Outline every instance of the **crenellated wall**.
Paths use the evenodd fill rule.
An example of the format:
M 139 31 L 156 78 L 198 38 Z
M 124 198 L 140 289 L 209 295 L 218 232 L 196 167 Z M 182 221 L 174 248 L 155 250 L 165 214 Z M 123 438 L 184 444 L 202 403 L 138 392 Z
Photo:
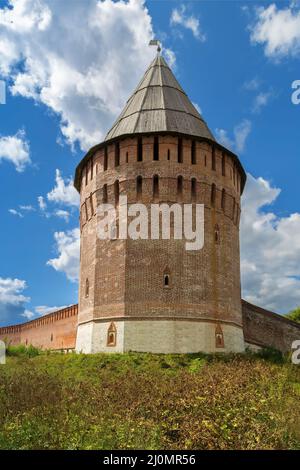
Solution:
M 56 350 L 67 350 L 75 348 L 78 316 L 78 305 L 76 304 L 49 314 L 37 319 L 18 325 L 4 327 L 0 328 L 0 339 L 11 345 L 32 345 L 38 348 Z

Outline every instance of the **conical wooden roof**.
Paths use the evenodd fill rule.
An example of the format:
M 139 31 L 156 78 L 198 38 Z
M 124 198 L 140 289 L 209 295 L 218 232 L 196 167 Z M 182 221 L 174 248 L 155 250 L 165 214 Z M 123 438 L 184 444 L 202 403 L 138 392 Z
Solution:
M 106 136 L 105 141 L 110 140 L 123 135 L 144 133 L 161 132 L 172 132 L 215 140 L 206 123 L 181 87 L 171 70 L 162 56 L 158 55 L 150 65 L 139 84 L 127 102 L 122 112 Z
M 204 120 L 181 87 L 165 60 L 158 54 L 150 65 L 136 89 L 128 100 L 122 112 L 106 136 L 105 140 L 91 148 L 78 165 L 76 171 L 74 184 L 77 190 L 80 191 L 81 173 L 86 163 L 96 151 L 116 139 L 131 135 L 158 133 L 172 133 L 201 138 L 209 142 L 214 142 L 216 146 L 231 154 L 241 171 L 242 175 L 242 192 L 246 181 L 246 174 L 237 156 L 217 142 Z

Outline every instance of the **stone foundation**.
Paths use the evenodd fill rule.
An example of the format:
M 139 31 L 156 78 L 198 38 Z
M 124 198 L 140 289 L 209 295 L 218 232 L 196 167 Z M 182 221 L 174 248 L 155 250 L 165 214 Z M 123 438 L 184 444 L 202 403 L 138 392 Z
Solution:
M 185 320 L 142 320 L 122 319 L 124 320 L 102 321 L 93 321 L 79 325 L 78 330 L 76 346 L 76 351 L 86 353 L 109 352 L 126 352 L 130 351 L 160 353 L 190 353 L 205 352 L 209 353 L 218 352 L 244 352 L 244 341 L 242 328 L 231 324 L 222 323 L 218 323 L 221 327 L 224 339 L 224 347 L 216 347 L 216 322 Z M 108 345 L 108 338 L 109 328 L 113 322 L 116 330 L 116 340 L 115 345 Z

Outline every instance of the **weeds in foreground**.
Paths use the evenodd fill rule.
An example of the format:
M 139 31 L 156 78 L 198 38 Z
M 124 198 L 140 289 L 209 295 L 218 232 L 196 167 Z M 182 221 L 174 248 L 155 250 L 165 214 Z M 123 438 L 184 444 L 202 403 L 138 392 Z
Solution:
M 180 355 L 162 355 L 130 353 L 122 355 L 37 354 L 33 357 L 19 351 L 18 355 L 14 354 L 8 357 L 7 365 L 0 368 L 0 448 L 5 449 L 288 449 L 300 449 L 300 369 L 272 352 L 245 355 L 213 356 L 202 354 Z

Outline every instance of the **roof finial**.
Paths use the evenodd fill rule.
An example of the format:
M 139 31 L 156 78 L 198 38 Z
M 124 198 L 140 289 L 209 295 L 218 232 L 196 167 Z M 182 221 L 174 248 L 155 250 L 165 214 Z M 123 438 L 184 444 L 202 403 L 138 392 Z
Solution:
M 150 40 L 149 45 L 150 46 L 157 46 L 157 51 L 159 55 L 161 51 L 161 44 L 159 40 L 154 39 Z

